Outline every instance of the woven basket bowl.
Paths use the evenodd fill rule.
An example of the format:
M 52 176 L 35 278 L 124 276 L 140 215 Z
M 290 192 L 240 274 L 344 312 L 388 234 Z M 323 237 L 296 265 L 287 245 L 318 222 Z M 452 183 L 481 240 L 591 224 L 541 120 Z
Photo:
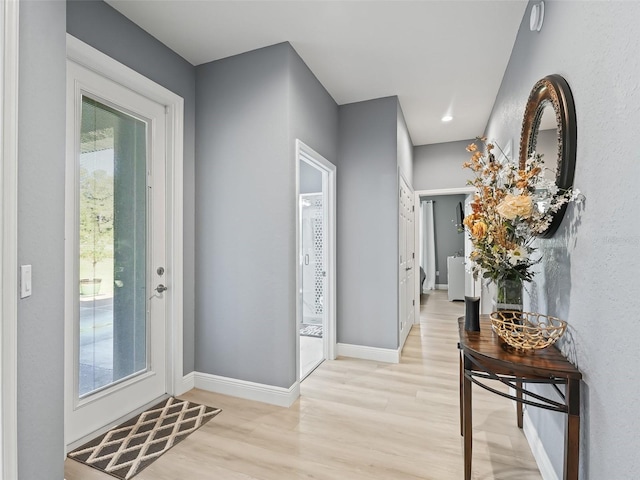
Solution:
M 545 348 L 553 344 L 564 334 L 567 324 L 566 322 L 555 317 L 545 315 L 537 313 L 523 312 L 511 310 L 503 310 L 490 313 L 490 317 L 493 329 L 507 344 L 519 350 L 535 350 Z

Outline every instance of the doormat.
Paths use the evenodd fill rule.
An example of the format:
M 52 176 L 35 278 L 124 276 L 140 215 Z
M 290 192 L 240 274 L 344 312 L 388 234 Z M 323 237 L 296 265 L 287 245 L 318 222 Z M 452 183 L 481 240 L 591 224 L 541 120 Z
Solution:
M 316 325 L 302 324 L 300 331 L 300 335 L 303 336 L 322 338 L 323 334 L 323 329 L 322 325 Z
M 123 480 L 130 479 L 175 445 L 220 413 L 221 409 L 205 406 L 171 397 L 149 409 L 139 415 L 69 453 L 68 457 Z

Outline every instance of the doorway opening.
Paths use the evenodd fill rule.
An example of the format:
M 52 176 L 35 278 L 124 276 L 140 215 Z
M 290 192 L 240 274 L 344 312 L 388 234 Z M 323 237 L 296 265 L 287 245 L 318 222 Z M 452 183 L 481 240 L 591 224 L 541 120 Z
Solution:
M 68 451 L 126 419 L 167 395 L 182 393 L 182 262 L 182 133 L 183 99 L 78 40 L 67 36 L 67 146 L 65 244 L 65 446 Z
M 297 139 L 296 145 L 297 179 L 297 257 L 298 261 L 297 278 L 297 320 L 296 325 L 297 341 L 298 373 L 300 382 L 315 370 L 325 359 L 333 359 L 335 346 L 335 182 L 336 167 L 303 143 Z
M 425 292 L 438 289 L 447 290 L 449 301 L 464 300 L 464 296 L 475 296 L 475 292 L 480 292 L 468 268 L 472 246 L 462 227 L 462 220 L 466 212 L 470 209 L 469 205 L 474 191 L 473 187 L 415 191 L 416 212 L 416 231 L 415 238 L 418 263 L 421 273 L 415 277 L 415 295 L 422 300 L 416 303 L 415 319 L 419 319 L 420 309 Z M 436 237 L 440 235 L 435 231 L 439 228 L 444 235 L 446 229 L 450 236 L 442 235 L 439 242 L 447 248 L 438 251 Z M 440 210 L 440 218 L 436 218 Z

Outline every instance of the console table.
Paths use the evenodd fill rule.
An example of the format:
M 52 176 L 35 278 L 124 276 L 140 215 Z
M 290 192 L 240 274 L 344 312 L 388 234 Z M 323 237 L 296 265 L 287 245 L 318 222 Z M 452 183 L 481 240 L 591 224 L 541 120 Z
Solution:
M 464 438 L 464 460 L 465 480 L 471 480 L 472 436 L 472 383 L 492 392 L 517 402 L 517 425 L 522 428 L 523 411 L 521 406 L 525 404 L 565 413 L 567 417 L 564 451 L 564 480 L 577 480 L 579 467 L 580 405 L 580 384 L 581 374 L 577 368 L 564 358 L 554 345 L 534 352 L 520 353 L 505 345 L 492 330 L 489 315 L 482 315 L 480 322 L 481 328 L 480 332 L 467 332 L 464 327 L 464 317 L 458 318 L 460 342 L 457 347 L 461 350 L 460 361 L 460 418 L 461 434 Z M 527 384 L 547 384 L 553 386 L 556 394 L 551 399 L 525 389 Z M 515 396 L 497 389 L 490 384 L 498 381 L 515 390 Z M 560 390 L 559 385 L 565 385 L 564 393 Z

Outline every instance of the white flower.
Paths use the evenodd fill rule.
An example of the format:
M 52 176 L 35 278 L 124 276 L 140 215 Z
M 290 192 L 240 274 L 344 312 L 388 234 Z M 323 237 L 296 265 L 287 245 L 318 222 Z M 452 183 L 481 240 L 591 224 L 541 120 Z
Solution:
M 517 195 L 507 194 L 496 208 L 497 213 L 502 217 L 511 220 L 515 219 L 517 217 L 528 218 L 532 212 L 532 203 L 531 198 L 527 195 Z
M 514 249 L 509 251 L 507 254 L 508 259 L 510 264 L 515 266 L 518 262 L 525 262 L 528 258 L 528 253 L 526 249 L 522 246 L 518 246 Z
M 526 166 L 529 167 L 537 160 L 535 151 L 534 153 L 533 151 L 531 155 L 526 161 Z
M 580 203 L 583 201 L 584 197 L 579 189 L 575 188 L 577 189 L 573 189 L 571 197 L 569 201 L 574 201 L 572 202 Z
M 540 178 L 536 185 L 539 190 L 541 195 L 548 196 L 555 196 L 559 191 L 559 189 L 555 182 L 551 180 L 543 178 Z

